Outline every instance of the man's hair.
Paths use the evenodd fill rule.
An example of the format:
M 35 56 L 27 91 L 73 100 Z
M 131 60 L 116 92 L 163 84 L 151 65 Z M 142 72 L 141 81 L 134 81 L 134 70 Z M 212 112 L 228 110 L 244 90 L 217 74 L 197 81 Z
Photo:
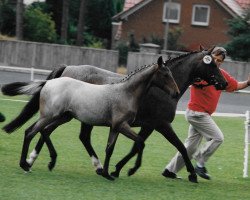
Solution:
M 220 56 L 220 54 L 223 58 L 223 61 L 225 59 L 227 52 L 225 48 L 221 47 L 215 47 L 212 52 L 212 54 L 214 54 L 216 56 Z

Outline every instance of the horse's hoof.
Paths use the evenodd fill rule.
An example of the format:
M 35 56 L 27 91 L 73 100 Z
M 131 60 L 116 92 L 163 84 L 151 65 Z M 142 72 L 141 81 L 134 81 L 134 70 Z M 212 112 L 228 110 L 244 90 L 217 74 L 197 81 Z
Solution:
M 103 169 L 101 168 L 97 168 L 96 171 L 97 176 L 98 175 L 102 175 Z
M 129 176 L 133 175 L 136 171 L 136 169 L 135 168 L 131 168 L 130 170 L 129 168 L 128 175 Z
M 188 177 L 189 181 L 194 183 L 198 183 L 197 176 L 195 172 L 194 174 L 190 174 Z
M 118 178 L 119 176 L 119 172 L 115 171 L 113 172 L 111 172 L 111 176 Z
M 55 166 L 55 162 L 51 162 L 48 164 L 48 168 L 51 172 Z
M 31 170 L 31 166 L 25 161 L 26 162 L 22 162 L 21 161 L 20 166 L 25 172 L 30 172 Z
M 102 176 L 108 180 L 112 181 L 116 180 L 114 178 L 107 173 L 103 173 Z

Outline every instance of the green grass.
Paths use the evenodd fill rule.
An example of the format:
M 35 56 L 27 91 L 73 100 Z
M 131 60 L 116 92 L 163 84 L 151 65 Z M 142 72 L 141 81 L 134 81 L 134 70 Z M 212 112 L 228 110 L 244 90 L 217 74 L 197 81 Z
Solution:
M 19 162 L 23 139 L 24 131 L 32 122 L 25 124 L 22 128 L 10 135 L 7 134 L 0 130 L 0 200 L 8 199 L 12 200 L 19 199 L 75 199 L 93 200 L 96 199 L 111 200 L 115 199 L 120 200 L 166 199 L 171 200 L 195 199 L 210 200 L 233 199 L 237 200 L 242 199 L 249 199 L 250 195 L 249 187 L 250 183 L 249 178 L 242 178 L 243 162 L 244 132 L 244 118 L 233 118 L 217 117 L 215 119 L 225 136 L 225 141 L 209 161 L 207 166 L 212 177 L 212 181 L 209 181 L 199 178 L 199 184 L 194 184 L 189 182 L 187 177 L 188 175 L 184 168 L 178 175 L 182 176 L 183 180 L 171 180 L 164 178 L 161 174 L 165 166 L 176 152 L 175 148 L 171 145 L 158 133 L 154 132 L 146 142 L 144 153 L 142 166 L 134 176 L 130 177 L 127 176 L 127 171 L 134 164 L 134 159 L 131 160 L 121 173 L 120 178 L 112 182 L 96 175 L 90 159 L 78 138 L 80 123 L 74 120 L 69 123 L 59 127 L 51 137 L 57 150 L 58 156 L 57 164 L 54 170 L 51 172 L 46 168 L 49 161 L 49 155 L 46 147 L 43 149 L 38 159 L 35 163 L 32 169 L 32 173 L 25 174 L 19 166 Z M 104 152 L 106 144 L 108 132 L 108 128 L 98 127 L 93 129 L 92 142 L 94 147 L 103 163 L 105 154 Z M 121 158 L 130 150 L 132 143 L 130 140 L 121 135 L 118 139 L 115 150 L 111 159 L 110 168 L 112 172 L 117 161 Z M 26 103 L 0 100 L 0 111 L 6 115 L 7 121 L 1 124 L 1 127 L 15 117 Z M 172 125 L 183 142 L 187 134 L 188 124 L 185 120 L 183 115 L 178 115 Z M 32 143 L 30 150 L 32 150 L 38 138 L 37 136 Z M 18 97 L 18 99 L 22 98 L 27 99 L 26 97 Z M 4 98 L 0 94 L 0 99 Z

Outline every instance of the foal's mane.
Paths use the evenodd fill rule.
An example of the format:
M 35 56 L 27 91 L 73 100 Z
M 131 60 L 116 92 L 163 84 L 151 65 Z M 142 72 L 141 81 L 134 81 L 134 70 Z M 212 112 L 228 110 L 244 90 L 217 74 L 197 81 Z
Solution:
M 157 64 L 155 63 L 154 63 L 150 65 L 145 65 L 140 67 L 140 68 L 135 69 L 134 71 L 130 72 L 130 74 L 126 75 L 123 79 L 117 82 L 117 83 L 121 83 L 127 81 L 128 80 L 133 76 L 143 70 L 151 66 Z M 117 84 L 115 83 L 110 83 L 113 84 Z

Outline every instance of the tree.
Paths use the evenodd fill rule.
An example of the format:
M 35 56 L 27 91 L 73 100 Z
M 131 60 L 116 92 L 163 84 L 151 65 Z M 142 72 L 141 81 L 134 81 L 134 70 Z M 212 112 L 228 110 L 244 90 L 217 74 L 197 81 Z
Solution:
M 16 2 L 12 3 L 10 1 L 6 0 L 0 0 L 0 33 L 5 34 L 10 36 L 14 36 L 15 34 L 15 24 L 16 14 L 15 10 L 16 6 Z
M 108 41 L 107 48 L 110 48 L 111 40 L 112 23 L 111 19 L 114 15 L 115 13 L 114 8 L 114 4 L 113 0 L 91 0 L 88 6 L 88 10 L 86 20 L 86 24 L 88 28 L 88 31 L 93 33 L 93 35 L 100 38 L 105 39 Z
M 39 8 L 35 8 L 31 7 L 25 10 L 24 19 L 24 38 L 25 40 L 41 42 L 45 42 L 54 43 L 56 40 L 56 35 L 55 24 L 53 20 L 52 22 L 51 16 L 47 14 L 42 12 Z
M 232 39 L 225 47 L 227 50 L 228 54 L 232 59 L 242 61 L 249 61 L 250 59 L 250 9 L 249 9 L 246 14 L 243 18 L 239 17 L 233 19 L 228 22 L 230 29 L 228 33 L 232 38 Z
M 69 0 L 63 0 L 62 18 L 61 27 L 61 42 L 65 43 L 67 40 L 68 26 L 68 22 L 69 6 Z
M 22 40 L 23 38 L 23 15 L 24 7 L 23 0 L 17 0 L 16 11 L 16 37 L 18 40 Z
M 56 31 L 57 35 L 61 35 L 61 27 L 62 17 L 62 13 L 63 1 L 61 0 L 46 0 L 46 2 L 48 5 L 48 9 L 49 13 L 52 13 L 52 18 L 55 23 L 56 29 Z
M 83 35 L 85 22 L 85 18 L 87 3 L 89 1 L 85 0 L 81 0 L 79 12 L 79 15 L 77 29 L 77 37 L 76 44 L 79 46 L 83 44 L 83 38 L 84 40 Z

